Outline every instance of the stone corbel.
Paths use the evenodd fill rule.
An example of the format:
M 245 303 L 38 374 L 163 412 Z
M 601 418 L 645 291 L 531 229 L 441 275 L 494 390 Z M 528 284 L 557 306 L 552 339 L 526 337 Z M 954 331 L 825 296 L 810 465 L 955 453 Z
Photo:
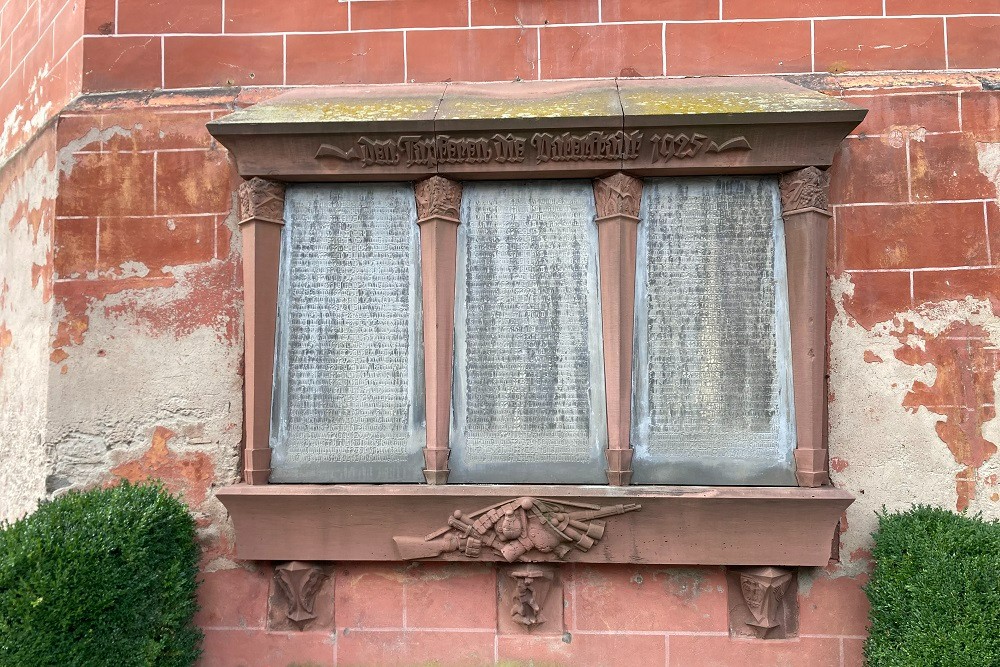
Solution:
M 498 572 L 498 629 L 501 634 L 562 635 L 564 631 L 563 614 L 563 593 L 561 579 L 555 566 L 535 563 L 525 563 L 500 568 Z
M 630 485 L 632 475 L 632 450 L 630 446 L 632 383 L 633 327 L 638 224 L 642 181 L 620 172 L 608 177 L 594 180 L 599 249 L 601 305 L 608 429 L 607 474 L 609 484 L 616 486 Z
M 281 233 L 283 225 L 285 187 L 282 183 L 255 177 L 242 183 L 239 188 L 239 222 L 243 243 L 243 273 L 245 316 L 244 324 L 245 342 L 245 441 L 243 469 L 245 483 L 252 485 L 267 485 L 270 472 L 271 455 L 269 436 L 278 286 L 278 279 Z
M 414 185 L 420 235 L 423 309 L 423 332 L 425 364 L 426 426 L 426 445 L 423 450 L 425 463 L 424 476 L 428 484 L 446 484 L 448 480 L 449 428 L 452 386 L 457 243 L 462 188 L 461 184 L 440 176 L 433 176 Z
M 294 561 L 275 566 L 274 576 L 277 590 L 283 595 L 285 617 L 294 627 L 301 630 L 309 622 L 317 618 L 315 611 L 317 595 L 328 576 L 321 566 L 303 562 Z
M 776 567 L 750 567 L 731 569 L 728 573 L 730 635 L 753 637 L 760 639 L 784 639 L 796 636 L 798 627 L 797 584 L 795 569 Z
M 826 323 L 826 246 L 830 214 L 828 203 L 829 173 L 814 167 L 807 168 L 781 175 L 780 186 L 785 233 L 792 352 L 793 386 L 797 437 L 797 446 L 794 454 L 798 485 L 805 487 L 817 487 L 829 483 L 828 455 L 825 429 L 826 389 L 825 369 Z

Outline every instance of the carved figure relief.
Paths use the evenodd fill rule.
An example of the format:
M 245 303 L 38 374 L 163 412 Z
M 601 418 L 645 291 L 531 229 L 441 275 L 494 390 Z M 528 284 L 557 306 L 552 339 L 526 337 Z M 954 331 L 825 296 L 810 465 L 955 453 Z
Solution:
M 441 176 L 433 176 L 415 184 L 414 188 L 418 215 L 421 220 L 435 216 L 450 218 L 458 221 L 462 191 L 462 187 L 460 183 Z
M 275 567 L 275 579 L 288 604 L 286 615 L 289 620 L 296 624 L 299 628 L 307 622 L 317 617 L 314 611 L 316 596 L 327 576 L 319 566 L 297 561 L 293 561 Z
M 508 572 L 509 576 L 516 581 L 510 614 L 514 621 L 528 628 L 544 623 L 546 619 L 542 614 L 542 606 L 546 599 L 553 579 L 552 569 L 536 565 L 526 565 Z
M 793 211 L 812 208 L 824 211 L 828 210 L 829 173 L 814 167 L 809 167 L 782 175 L 780 181 L 780 191 L 783 210 L 786 214 Z
M 281 183 L 257 177 L 254 177 L 241 183 L 238 190 L 239 214 L 241 223 L 251 220 L 259 220 L 283 225 L 285 186 Z
M 598 218 L 602 218 L 617 215 L 627 215 L 637 219 L 639 213 L 642 184 L 640 180 L 623 173 L 619 172 L 606 178 L 596 179 L 594 183 L 595 200 Z
M 586 552 L 604 536 L 606 524 L 602 519 L 638 510 L 642 507 L 637 504 L 614 505 L 605 507 L 530 497 L 523 497 L 500 503 L 468 514 L 456 509 L 448 521 L 448 526 L 422 538 L 399 536 L 393 538 L 401 559 L 408 560 L 437 557 L 445 553 L 456 552 L 469 558 L 479 558 L 485 547 L 509 562 L 529 562 L 541 560 L 562 560 L 575 550 Z
M 729 585 L 738 591 L 730 590 L 730 626 L 732 634 L 751 634 L 759 639 L 786 638 L 794 635 L 797 629 L 794 580 L 794 570 L 776 567 L 751 567 L 733 570 L 729 574 Z

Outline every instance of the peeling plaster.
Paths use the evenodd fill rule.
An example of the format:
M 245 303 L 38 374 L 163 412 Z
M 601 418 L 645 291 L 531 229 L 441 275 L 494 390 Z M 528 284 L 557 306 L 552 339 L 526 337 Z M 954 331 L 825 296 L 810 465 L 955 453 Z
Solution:
M 232 233 L 227 258 L 194 265 L 163 268 L 165 277 L 95 281 L 102 291 L 62 294 L 55 310 L 53 361 L 49 366 L 52 405 L 59 408 L 49 412 L 47 451 L 54 465 L 49 479 L 50 492 L 89 487 L 126 479 L 160 478 L 171 491 L 183 493 L 195 516 L 207 571 L 234 568 L 231 530 L 226 511 L 211 492 L 215 486 L 235 483 L 239 479 L 238 462 L 242 428 L 242 314 L 239 281 L 238 234 Z M 235 215 L 226 223 L 235 229 Z
M 35 142 L 5 164 L 0 171 L 0 328 L 0 461 L 0 520 L 13 520 L 32 510 L 45 493 L 44 483 L 49 465 L 43 445 L 48 405 L 47 375 L 48 363 L 48 328 L 52 311 L 52 252 L 51 235 L 57 187 L 54 160 L 54 133 L 50 131 L 39 136 Z
M 830 369 L 831 375 L 830 432 L 831 474 L 834 484 L 855 494 L 857 499 L 846 513 L 848 528 L 842 536 L 842 553 L 847 555 L 837 574 L 857 575 L 867 570 L 870 535 L 877 525 L 876 513 L 883 507 L 891 511 L 907 509 L 914 502 L 973 512 L 982 511 L 986 516 L 1000 518 L 1000 505 L 989 497 L 987 478 L 1000 469 L 1000 459 L 985 445 L 971 460 L 960 445 L 969 433 L 950 422 L 967 411 L 935 404 L 928 396 L 950 395 L 994 397 L 998 381 L 996 372 L 978 375 L 967 372 L 967 359 L 947 360 L 949 340 L 958 351 L 970 344 L 988 352 L 1000 339 L 1000 322 L 989 302 L 969 297 L 963 300 L 927 304 L 891 315 L 867 329 L 856 321 L 846 305 L 855 291 L 849 275 L 834 278 L 831 287 L 835 313 L 831 329 Z M 972 435 L 988 442 L 999 442 L 1000 428 L 991 407 L 983 413 L 978 404 L 967 406 L 980 417 L 972 424 Z M 971 331 L 977 332 L 970 342 L 960 335 Z M 882 361 L 871 363 L 872 356 Z

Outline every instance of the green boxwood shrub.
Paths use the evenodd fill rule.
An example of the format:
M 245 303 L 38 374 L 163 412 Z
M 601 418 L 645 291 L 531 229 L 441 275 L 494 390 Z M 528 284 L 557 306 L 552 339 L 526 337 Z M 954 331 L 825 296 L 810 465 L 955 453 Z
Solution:
M 917 506 L 908 511 L 896 514 L 880 513 L 873 555 L 876 567 L 866 590 L 871 606 L 871 627 L 865 653 L 869 667 L 971 666 L 1000 666 L 1000 524 L 925 506 Z
M 199 553 L 194 523 L 184 504 L 157 485 L 123 485 L 72 493 L 41 504 L 34 514 L 0 528 L 0 666 L 14 667 L 134 665 L 189 666 L 198 658 L 201 633 L 192 621 L 196 608 L 196 580 Z

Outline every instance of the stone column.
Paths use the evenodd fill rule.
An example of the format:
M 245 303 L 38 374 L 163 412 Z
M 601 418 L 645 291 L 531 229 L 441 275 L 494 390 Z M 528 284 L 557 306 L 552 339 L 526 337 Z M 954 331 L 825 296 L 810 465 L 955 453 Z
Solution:
M 638 217 L 642 185 L 640 180 L 620 172 L 594 181 L 594 187 L 598 229 L 602 323 L 608 429 L 607 474 L 610 485 L 630 485 L 632 473 L 632 451 L 630 444 L 634 310 Z
M 781 176 L 780 186 L 785 233 L 793 376 L 793 386 L 797 439 L 797 446 L 795 451 L 796 475 L 799 486 L 814 487 L 829 483 L 828 456 L 826 437 L 826 381 L 825 377 L 826 321 L 826 248 L 830 213 L 828 209 L 829 174 L 814 166 Z
M 239 185 L 240 226 L 243 242 L 243 271 L 245 314 L 244 330 L 245 340 L 245 424 L 244 481 L 252 485 L 267 484 L 270 473 L 271 453 L 269 439 L 271 408 L 281 232 L 284 222 L 284 187 L 282 183 L 255 177 Z
M 449 429 L 452 385 L 456 276 L 457 238 L 462 187 L 459 183 L 440 176 L 433 176 L 416 184 L 415 191 L 421 247 L 423 330 L 425 365 L 426 427 L 426 445 L 423 450 L 425 463 L 424 474 L 427 484 L 446 484 L 448 479 Z

